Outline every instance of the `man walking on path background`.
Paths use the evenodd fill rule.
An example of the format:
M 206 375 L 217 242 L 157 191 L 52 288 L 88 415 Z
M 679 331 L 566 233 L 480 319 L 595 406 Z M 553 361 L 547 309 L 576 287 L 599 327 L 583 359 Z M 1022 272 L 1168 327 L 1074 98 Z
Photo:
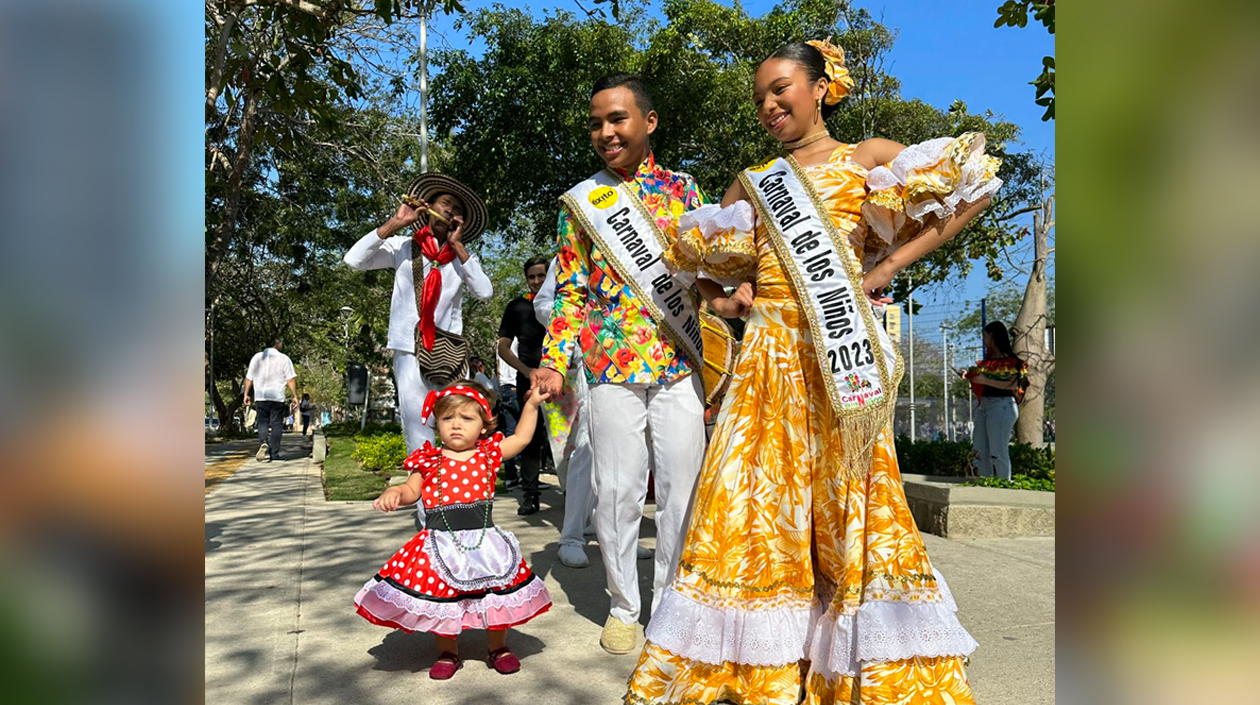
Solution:
M 292 400 L 291 405 L 296 406 L 298 396 L 296 390 L 296 371 L 290 358 L 281 352 L 284 340 L 277 338 L 270 347 L 256 354 L 249 364 L 244 387 L 244 404 L 251 405 L 250 394 L 251 386 L 255 391 L 254 407 L 256 414 L 260 445 L 256 458 L 267 463 L 278 458 L 286 408 L 284 388 L 287 384 Z

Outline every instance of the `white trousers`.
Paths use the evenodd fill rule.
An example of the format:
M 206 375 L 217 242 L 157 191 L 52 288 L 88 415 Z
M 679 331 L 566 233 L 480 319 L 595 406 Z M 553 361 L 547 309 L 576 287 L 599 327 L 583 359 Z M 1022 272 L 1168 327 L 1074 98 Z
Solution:
M 599 384 L 590 386 L 590 432 L 593 455 L 592 481 L 596 499 L 595 526 L 606 571 L 611 601 L 610 614 L 625 623 L 636 623 L 641 613 L 636 557 L 639 529 L 646 498 L 649 465 L 654 459 L 657 544 L 655 556 L 652 607 L 658 604 L 677 567 L 690 503 L 705 451 L 701 379 L 695 375 L 664 385 L 622 384 Z M 651 432 L 651 450 L 646 435 Z
M 394 373 L 403 433 L 408 455 L 428 441 L 433 441 L 435 437 L 433 429 L 420 421 L 425 398 L 433 386 L 423 377 L 414 354 L 394 350 Z
M 592 455 L 590 431 L 590 403 L 589 388 L 584 368 L 579 365 L 574 378 L 574 390 L 577 400 L 577 413 L 576 420 L 570 430 L 567 456 L 554 458 L 561 488 L 564 492 L 564 515 L 559 544 L 564 545 L 586 546 L 586 540 L 583 534 L 594 509 L 595 497 L 592 488 Z

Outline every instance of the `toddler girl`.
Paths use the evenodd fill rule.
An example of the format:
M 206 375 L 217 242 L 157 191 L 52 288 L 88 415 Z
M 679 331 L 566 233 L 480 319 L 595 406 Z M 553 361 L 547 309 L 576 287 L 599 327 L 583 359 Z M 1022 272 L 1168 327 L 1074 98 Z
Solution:
M 544 584 L 526 565 L 516 537 L 493 524 L 492 511 L 496 474 L 502 460 L 521 453 L 533 437 L 539 405 L 548 397 L 532 389 L 512 437 L 494 433 L 493 401 L 489 391 L 475 382 L 463 381 L 428 395 L 424 404 L 422 424 L 435 417 L 441 449 L 427 443 L 409 456 L 404 467 L 411 473 L 405 484 L 387 489 L 372 504 L 383 512 L 422 500 L 426 527 L 405 544 L 356 595 L 357 613 L 378 626 L 435 633 L 441 655 L 429 671 L 430 679 L 447 680 L 462 666 L 456 638 L 465 629 L 489 629 L 489 665 L 502 674 L 515 673 L 521 664 L 506 646 L 507 629 L 526 622 L 549 609 L 552 601 Z

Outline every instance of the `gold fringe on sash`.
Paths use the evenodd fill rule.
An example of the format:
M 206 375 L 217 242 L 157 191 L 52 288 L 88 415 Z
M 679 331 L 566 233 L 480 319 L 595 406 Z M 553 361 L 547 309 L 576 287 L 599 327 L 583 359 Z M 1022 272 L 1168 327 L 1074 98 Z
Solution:
M 845 481 L 864 478 L 873 464 L 874 446 L 886 429 L 891 427 L 895 410 L 895 395 L 889 403 L 868 413 L 840 417 L 837 424 L 840 437 L 843 456 L 839 460 L 838 476 Z

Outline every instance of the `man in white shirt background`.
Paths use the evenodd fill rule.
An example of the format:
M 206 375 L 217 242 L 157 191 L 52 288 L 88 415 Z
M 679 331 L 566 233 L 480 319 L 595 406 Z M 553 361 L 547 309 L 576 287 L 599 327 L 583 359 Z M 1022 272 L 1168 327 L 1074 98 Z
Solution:
M 291 359 L 282 352 L 283 339 L 276 339 L 270 347 L 256 354 L 250 361 L 244 385 L 244 402 L 247 406 L 251 404 L 250 394 L 251 388 L 255 391 L 254 408 L 256 414 L 260 445 L 256 456 L 259 461 L 268 462 L 278 459 L 285 412 L 296 406 L 298 398 L 296 390 L 296 372 Z M 285 404 L 285 389 L 286 385 L 291 394 L 291 404 Z
M 394 371 L 404 436 L 408 454 L 434 438 L 431 429 L 419 422 L 426 394 L 437 386 L 425 377 L 415 357 L 418 332 L 441 330 L 460 336 L 463 331 L 462 307 L 464 285 L 479 300 L 488 300 L 493 294 L 492 284 L 476 257 L 464 245 L 482 232 L 489 217 L 483 201 L 468 187 L 449 176 L 432 173 L 422 175 L 409 190 L 418 205 L 403 203 L 393 217 L 355 243 L 342 259 L 354 270 L 395 269 L 387 347 L 394 352 Z M 423 257 L 424 282 L 414 281 L 412 256 Z M 429 303 L 422 312 L 417 304 L 419 298 Z M 428 286 L 427 296 L 417 291 Z M 429 223 L 415 229 L 425 218 Z

